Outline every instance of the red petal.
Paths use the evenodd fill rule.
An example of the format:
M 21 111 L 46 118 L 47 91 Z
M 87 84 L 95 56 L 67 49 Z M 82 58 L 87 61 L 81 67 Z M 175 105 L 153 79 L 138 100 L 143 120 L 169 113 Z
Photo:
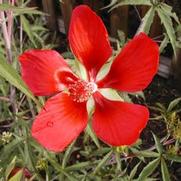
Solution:
M 19 57 L 19 58 L 21 65 L 21 67 L 22 77 L 32 92 L 36 95 L 38 95 L 43 96 L 52 94 L 57 92 L 63 89 L 65 84 L 61 84 L 57 76 L 56 75 L 57 72 L 65 71 L 69 71 L 70 73 L 70 69 L 64 60 L 56 51 L 50 50 L 30 50 L 25 52 Z
M 137 36 L 126 45 L 118 56 L 117 56 L 112 65 L 110 71 L 104 79 L 98 82 L 99 87 L 107 87 L 129 92 L 139 91 L 145 89 L 152 80 L 158 69 L 159 57 L 159 49 L 157 44 L 145 34 L 141 33 Z
M 69 145 L 74 139 L 76 139 L 79 134 L 83 131 L 87 124 L 88 117 L 86 109 L 86 102 L 82 103 L 78 103 L 73 101 L 70 96 L 64 93 L 61 93 L 49 99 L 46 104 L 44 108 L 37 117 L 33 124 L 32 129 L 32 136 L 42 145 L 46 148 L 50 150 L 58 152 L 59 151 L 63 151 L 65 147 Z
M 139 137 L 140 133 L 146 125 L 147 122 L 149 118 L 149 112 L 147 108 L 143 106 L 134 104 L 116 101 L 111 101 L 99 95 L 93 97 L 95 97 L 95 104 L 96 108 L 93 117 L 93 121 L 92 123 L 93 129 L 98 137 L 106 143 L 111 145 L 114 146 L 129 145 L 134 143 Z
M 95 79 L 97 73 L 102 66 L 110 56 L 111 56 L 112 52 L 108 38 L 108 34 L 104 25 L 102 21 L 88 6 L 84 5 L 80 5 L 73 10 L 70 26 L 69 33 L 69 38 L 70 46 L 72 50 L 75 55 L 84 65 L 92 78 Z

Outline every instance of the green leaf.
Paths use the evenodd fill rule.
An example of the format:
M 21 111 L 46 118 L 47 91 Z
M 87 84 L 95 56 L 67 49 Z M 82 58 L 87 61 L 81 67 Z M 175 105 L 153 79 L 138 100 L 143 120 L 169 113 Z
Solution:
M 89 161 L 85 161 L 87 162 L 83 162 L 75 164 L 65 168 L 66 171 L 73 171 L 83 169 L 90 167 L 93 163 Z
M 160 156 L 159 153 L 147 150 L 139 151 L 134 151 L 131 149 L 136 156 L 149 157 L 159 157 Z
M 100 147 L 100 148 L 96 150 L 90 154 L 90 157 L 99 156 L 107 153 L 113 148 L 109 147 Z
M 166 13 L 163 9 L 164 8 L 156 8 L 159 18 L 160 16 L 161 21 L 164 26 L 165 29 L 168 36 L 174 52 L 175 57 L 176 55 L 176 37 L 175 32 L 172 21 L 171 17 L 167 14 Z
M 154 19 L 155 13 L 155 8 L 152 6 L 147 12 L 142 20 L 142 21 L 137 31 L 137 34 L 141 32 L 145 32 L 147 35 L 149 32 Z
M 8 179 L 8 178 L 11 172 L 14 168 L 16 163 L 16 158 L 15 156 L 9 165 L 8 165 L 5 171 L 5 176 L 7 181 Z
M 2 55 L 0 55 L 0 76 L 1 76 L 6 80 L 17 88 L 22 92 L 28 97 L 32 99 L 37 105 L 41 107 L 41 104 L 39 102 L 33 95 L 19 75 L 13 67 L 7 63 L 5 61 Z
M 61 170 L 62 174 L 63 174 L 67 177 L 69 181 L 79 181 L 69 173 L 68 173 L 63 170 Z
M 105 165 L 108 160 L 111 156 L 113 152 L 112 149 L 110 152 L 106 154 L 96 167 L 94 171 L 94 174 L 98 172 L 101 167 Z
M 22 181 L 23 173 L 23 169 L 22 169 L 18 171 L 14 176 L 9 179 L 9 181 Z
M 146 1 L 144 0 L 120 0 L 122 1 L 117 1 L 116 5 L 115 5 L 111 8 L 111 10 L 116 8 L 120 6 L 129 5 L 145 5 L 152 6 L 151 2 L 147 0 Z M 115 4 L 115 1 L 114 3 Z
M 73 181 L 77 181 L 77 179 L 76 179 L 70 174 L 65 171 L 55 159 L 56 158 L 52 158 L 51 154 L 49 152 L 45 152 L 46 157 L 50 163 L 54 168 L 55 169 L 60 173 L 61 173 L 67 177 L 69 179 L 67 180 Z
M 170 154 L 164 154 L 163 156 L 167 159 L 172 161 L 181 163 L 181 156 L 174 155 Z
M 73 150 L 76 140 L 72 142 L 68 148 L 67 148 L 62 161 L 62 168 L 65 168 L 66 165 L 73 151 Z
M 170 175 L 168 169 L 168 168 L 164 159 L 162 157 L 161 160 L 161 167 L 162 177 L 163 181 L 172 181 L 170 179 Z
M 172 101 L 170 103 L 167 109 L 167 112 L 173 111 L 174 108 L 180 103 L 181 99 L 181 98 L 177 98 Z
M 164 38 L 161 43 L 159 49 L 160 54 L 161 54 L 168 44 L 169 43 L 169 39 L 167 35 L 165 34 Z
M 115 158 L 117 163 L 117 167 L 116 168 L 117 172 L 121 171 L 122 166 L 121 163 L 120 152 L 119 154 L 116 150 L 115 154 Z
M 137 171 L 138 167 L 139 166 L 141 162 L 140 162 L 136 165 L 135 166 L 132 170 L 130 174 L 129 179 L 130 181 L 134 179 L 132 178 L 134 178 Z
M 23 28 L 23 29 L 26 33 L 28 36 L 30 40 L 33 44 L 36 48 L 37 47 L 35 42 L 34 39 L 33 30 L 32 32 L 31 25 L 30 26 L 29 21 L 24 17 L 26 16 L 21 15 L 20 17 Z
M 90 125 L 89 122 L 86 128 L 86 132 L 92 139 L 98 148 L 100 148 L 100 145 L 96 135 L 95 134 L 92 130 Z
M 156 146 L 156 148 L 161 155 L 163 152 L 163 147 L 160 142 L 160 140 L 153 132 L 152 135 L 153 135 Z
M 0 160 L 3 160 L 8 158 L 9 156 L 15 149 L 19 144 L 23 142 L 24 139 L 22 138 L 20 139 L 16 139 L 12 141 L 8 144 L 5 146 L 4 147 L 1 151 L 0 158 Z
M 159 164 L 160 160 L 160 158 L 158 158 L 154 160 L 147 164 L 147 167 L 146 165 L 140 174 L 137 180 L 138 181 L 142 181 L 146 180 L 148 176 L 152 174 L 155 169 L 156 169 Z
M 33 14 L 44 15 L 46 14 L 40 11 L 36 10 L 36 8 L 19 7 L 14 6 L 4 3 L 2 4 L 0 4 L 0 11 L 12 11 L 17 14 L 19 15 L 22 14 Z
M 132 148 L 129 149 L 134 153 L 132 154 L 134 154 L 139 157 L 141 156 L 144 157 L 149 157 L 147 158 L 151 157 L 150 158 L 154 157 L 158 157 L 161 155 L 158 153 L 153 151 L 147 150 L 138 151 L 138 150 L 132 147 Z
M 173 7 L 168 5 L 169 4 L 163 3 L 162 2 L 160 8 L 161 6 L 161 8 L 165 13 L 166 14 L 170 16 L 172 18 L 179 24 L 180 24 L 179 18 L 178 17 L 174 11 L 173 12 Z

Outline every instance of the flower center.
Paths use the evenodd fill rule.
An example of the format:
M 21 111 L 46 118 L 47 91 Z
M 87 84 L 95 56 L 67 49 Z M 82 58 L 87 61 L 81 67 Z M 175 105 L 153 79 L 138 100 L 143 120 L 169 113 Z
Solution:
M 93 82 L 87 82 L 83 80 L 77 80 L 79 81 L 75 81 L 73 84 L 69 84 L 68 88 L 69 94 L 72 97 L 73 101 L 80 102 L 84 102 L 88 100 L 93 93 L 97 91 L 97 85 Z

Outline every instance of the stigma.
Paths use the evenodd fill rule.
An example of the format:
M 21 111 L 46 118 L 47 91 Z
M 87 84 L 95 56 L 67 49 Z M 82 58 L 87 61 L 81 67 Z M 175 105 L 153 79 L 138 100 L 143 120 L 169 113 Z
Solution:
M 93 82 L 87 82 L 83 80 L 79 80 L 81 79 L 78 80 L 71 84 L 69 84 L 68 89 L 69 96 L 71 96 L 74 102 L 75 101 L 80 103 L 82 102 L 86 102 L 92 95 L 94 93 L 97 91 L 97 85 Z

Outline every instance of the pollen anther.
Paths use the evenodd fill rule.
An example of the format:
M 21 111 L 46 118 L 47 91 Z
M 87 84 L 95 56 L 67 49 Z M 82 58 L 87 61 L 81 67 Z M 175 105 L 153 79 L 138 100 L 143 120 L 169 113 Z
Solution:
M 84 102 L 88 100 L 93 93 L 97 91 L 97 85 L 93 82 L 87 82 L 83 80 L 82 80 L 78 79 L 80 80 L 74 82 L 73 84 L 69 84 L 68 88 L 69 94 L 72 97 L 73 101 L 80 102 Z

